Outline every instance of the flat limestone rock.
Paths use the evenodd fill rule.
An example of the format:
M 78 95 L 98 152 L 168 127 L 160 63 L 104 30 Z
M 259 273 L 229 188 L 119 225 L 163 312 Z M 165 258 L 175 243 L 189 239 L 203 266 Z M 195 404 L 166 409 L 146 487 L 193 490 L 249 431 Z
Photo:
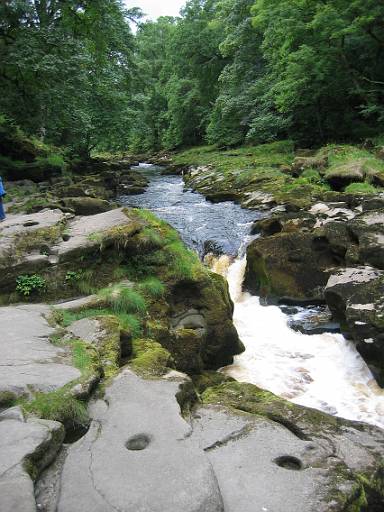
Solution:
M 11 393 L 18 396 L 33 390 L 46 392 L 55 390 L 80 377 L 80 371 L 68 364 L 66 351 L 51 344 L 48 337 L 54 332 L 43 315 L 50 313 L 50 307 L 41 305 L 20 305 L 20 306 L 0 307 L 0 350 L 1 354 L 0 371 L 0 398 L 2 393 Z
M 91 344 L 98 345 L 103 341 L 105 336 L 105 332 L 102 325 L 100 321 L 96 319 L 85 318 L 74 322 L 67 328 L 67 332 L 68 332 L 76 338 L 78 338 L 86 342 Z
M 34 468 L 39 472 L 53 460 L 64 438 L 64 429 L 60 423 L 50 421 L 30 419 L 26 422 L 13 419 L 3 419 L 0 423 L 0 512 L 36 512 L 36 503 L 34 495 L 34 488 L 32 480 L 25 469 L 25 462 L 33 460 Z
M 92 307 L 99 298 L 97 295 L 92 295 L 84 297 L 56 304 L 54 305 L 55 309 L 62 310 L 75 311 L 88 308 L 86 307 Z
M 334 493 L 345 497 L 353 494 L 354 484 L 353 479 L 339 476 L 340 468 L 344 467 L 344 475 L 354 471 L 358 472 L 374 466 L 379 457 L 372 454 L 370 450 L 374 448 L 378 453 L 382 452 L 379 429 L 374 429 L 370 432 L 345 426 L 338 435 L 321 438 L 321 432 L 314 432 L 310 440 L 301 439 L 287 428 L 280 424 L 265 418 L 241 412 L 237 413 L 220 406 L 203 406 L 194 413 L 192 439 L 196 439 L 208 457 L 216 474 L 223 499 L 226 512 L 253 512 L 257 511 L 272 512 L 324 512 L 346 510 L 331 498 Z
M 94 215 L 85 216 L 74 219 L 68 226 L 67 233 L 67 240 L 54 247 L 53 251 L 58 254 L 59 260 L 65 259 L 70 254 L 82 249 L 92 248 L 100 244 L 99 235 L 114 227 L 128 225 L 131 221 L 121 208 Z
M 62 474 L 58 512 L 116 512 L 213 512 L 223 512 L 222 500 L 216 479 L 208 460 L 195 442 L 190 439 L 190 426 L 181 418 L 179 406 L 175 398 L 180 382 L 161 380 L 143 380 L 127 369 L 116 378 L 106 392 L 105 401 L 96 403 L 93 420 L 89 432 L 69 450 Z
M 55 209 L 57 210 L 44 210 L 38 213 L 30 214 L 8 215 L 5 220 L 0 225 L 0 257 L 5 256 L 13 247 L 15 236 L 21 236 L 30 234 L 37 230 L 51 228 L 62 222 L 66 219 L 66 215 L 61 210 Z

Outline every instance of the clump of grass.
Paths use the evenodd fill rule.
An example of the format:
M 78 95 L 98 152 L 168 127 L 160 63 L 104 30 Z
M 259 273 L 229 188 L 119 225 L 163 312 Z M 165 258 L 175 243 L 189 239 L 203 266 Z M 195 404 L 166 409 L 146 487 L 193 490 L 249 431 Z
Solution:
M 76 321 L 85 318 L 92 318 L 102 316 L 107 316 L 114 314 L 118 319 L 122 329 L 130 330 L 134 338 L 142 335 L 142 324 L 140 319 L 136 315 L 123 312 L 115 313 L 109 309 L 95 309 L 93 308 L 75 312 L 64 310 L 62 315 L 61 324 L 63 327 L 67 327 Z
M 377 189 L 372 185 L 368 183 L 364 182 L 365 183 L 352 183 L 345 188 L 345 192 L 347 193 L 366 194 L 373 194 L 378 192 L 378 189 Z
M 140 291 L 145 294 L 153 298 L 159 298 L 165 295 L 166 287 L 157 277 L 149 277 L 142 282 L 139 286 Z
M 108 304 L 115 313 L 128 313 L 145 314 L 147 308 L 145 300 L 140 293 L 127 286 L 118 285 L 112 286 L 102 290 L 99 293 L 102 298 L 107 301 Z
M 189 280 L 194 278 L 199 270 L 201 270 L 201 264 L 196 254 L 186 248 L 181 240 L 179 239 L 166 245 L 165 250 L 170 257 L 171 272 L 176 278 Z
M 94 361 L 89 352 L 85 343 L 79 340 L 73 340 L 71 344 L 72 346 L 72 355 L 73 365 L 83 373 L 92 367 Z
M 139 337 L 142 335 L 143 331 L 142 325 L 140 319 L 136 316 L 131 314 L 121 313 L 117 315 L 122 329 L 129 330 L 132 335 L 134 339 Z
M 89 421 L 86 404 L 75 398 L 67 389 L 61 389 L 48 393 L 37 393 L 31 402 L 22 401 L 20 404 L 26 412 L 35 414 L 40 418 L 49 420 L 58 421 L 66 425 L 87 425 Z
M 175 155 L 173 162 L 177 165 L 192 165 L 211 166 L 215 169 L 225 173 L 240 169 L 244 170 L 258 167 L 288 165 L 292 162 L 294 154 L 294 147 L 292 141 L 287 140 L 254 146 L 246 146 L 234 149 L 226 150 L 221 150 L 215 146 L 203 146 L 186 150 Z

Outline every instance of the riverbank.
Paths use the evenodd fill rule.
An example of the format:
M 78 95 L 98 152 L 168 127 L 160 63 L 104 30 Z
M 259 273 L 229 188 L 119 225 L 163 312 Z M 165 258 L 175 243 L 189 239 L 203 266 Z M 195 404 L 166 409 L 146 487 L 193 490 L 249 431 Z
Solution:
M 17 381 L 7 378 L 3 383 L 17 387 L 19 399 L 7 388 L 2 396 L 4 411 L 0 423 L 6 448 L 20 435 L 27 439 L 26 450 L 19 453 L 14 473 L 6 468 L 0 484 L 5 491 L 2 509 L 34 510 L 35 503 L 49 511 L 115 510 L 133 511 L 145 505 L 148 511 L 196 510 L 196 503 L 202 503 L 202 510 L 239 512 L 239 502 L 245 512 L 250 507 L 296 511 L 298 502 L 304 512 L 311 509 L 342 511 L 369 508 L 374 512 L 381 504 L 381 429 L 346 421 L 292 404 L 252 385 L 237 383 L 222 375 L 208 370 L 227 364 L 231 356 L 242 349 L 232 325 L 232 306 L 223 280 L 205 269 L 194 255 L 186 250 L 173 229 L 150 214 L 108 206 L 108 211 L 90 215 L 74 215 L 74 211 L 48 210 L 41 204 L 37 213 L 11 217 L 0 227 L 8 233 L 0 239 L 6 251 L 2 264 L 7 266 L 7 282 L 2 283 L 3 301 L 16 304 L 0 308 L 0 313 L 11 322 L 7 340 L 9 348 L 9 370 Z M 38 361 L 23 346 L 27 338 L 40 345 Z M 20 382 L 25 364 L 33 365 L 34 381 Z M 173 474 L 164 481 L 160 468 L 169 463 Z M 56 304 L 61 299 L 71 299 L 80 295 L 83 299 Z M 50 305 L 29 304 L 54 301 L 53 316 Z M 52 364 L 53 383 L 46 378 Z M 80 191 L 87 184 L 78 177 Z M 125 490 L 116 494 L 116 486 Z M 154 485 L 157 491 L 148 493 Z

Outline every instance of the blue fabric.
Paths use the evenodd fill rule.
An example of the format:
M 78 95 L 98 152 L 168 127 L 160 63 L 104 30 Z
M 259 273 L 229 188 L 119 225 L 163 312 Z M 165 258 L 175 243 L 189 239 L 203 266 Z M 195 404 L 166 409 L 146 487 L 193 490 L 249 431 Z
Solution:
M 1 199 L 0 200 L 0 220 L 1 220 L 5 219 L 6 215 L 5 214 L 3 203 Z
M 0 178 L 0 197 L 4 196 L 6 194 L 3 184 L 1 177 Z

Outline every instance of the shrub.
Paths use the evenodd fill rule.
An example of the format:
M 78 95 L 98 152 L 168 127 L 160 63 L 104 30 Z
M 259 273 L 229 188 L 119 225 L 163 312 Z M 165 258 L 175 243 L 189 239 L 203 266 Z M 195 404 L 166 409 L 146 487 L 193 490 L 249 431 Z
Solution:
M 46 282 L 44 278 L 36 274 L 31 275 L 21 275 L 17 277 L 16 282 L 17 283 L 16 287 L 16 291 L 22 295 L 26 297 L 30 296 L 33 293 L 38 293 L 45 290 L 46 286 Z

